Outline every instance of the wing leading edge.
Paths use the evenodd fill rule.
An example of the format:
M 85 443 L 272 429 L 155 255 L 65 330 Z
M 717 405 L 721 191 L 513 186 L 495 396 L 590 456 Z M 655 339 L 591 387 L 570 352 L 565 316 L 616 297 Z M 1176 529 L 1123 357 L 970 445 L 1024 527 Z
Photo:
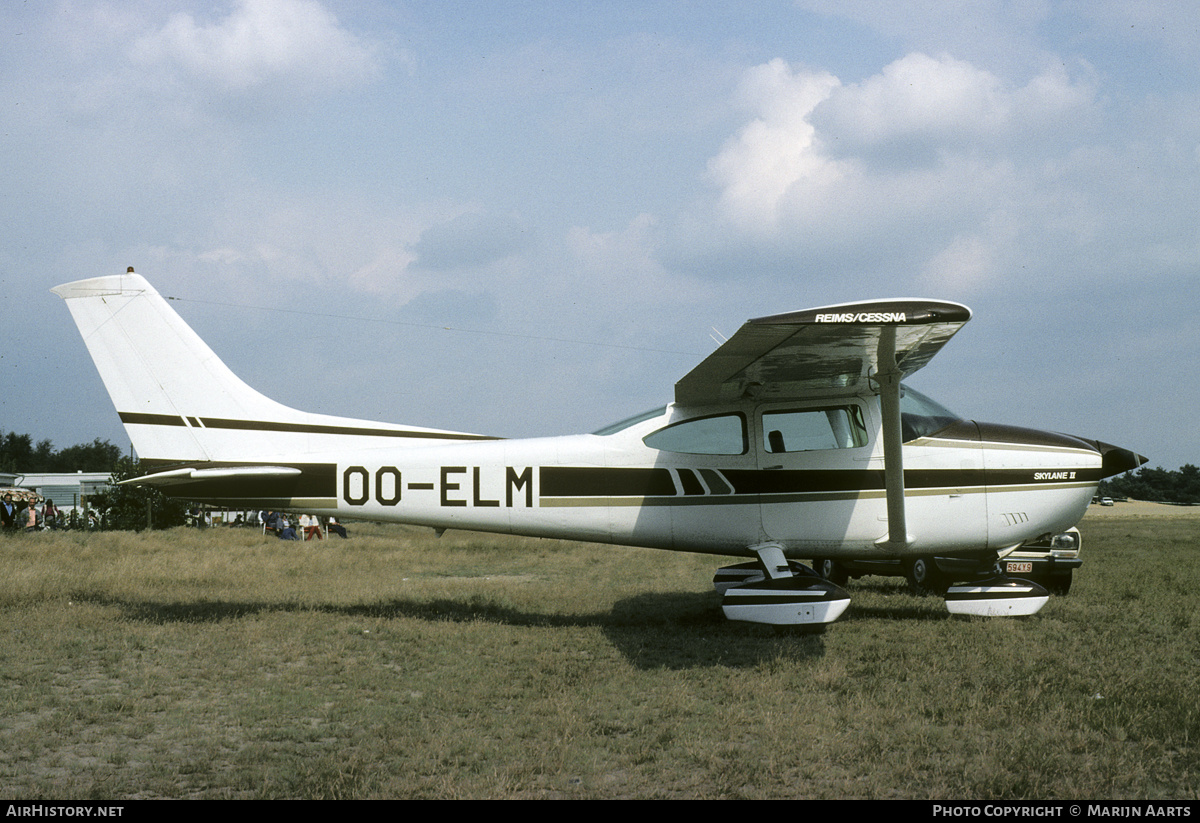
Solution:
M 681 406 L 708 405 L 747 398 L 780 399 L 795 397 L 817 398 L 877 391 L 866 384 L 881 372 L 897 373 L 903 379 L 924 366 L 972 316 L 969 308 L 958 303 L 917 299 L 893 299 L 842 304 L 752 319 L 676 384 L 675 399 Z

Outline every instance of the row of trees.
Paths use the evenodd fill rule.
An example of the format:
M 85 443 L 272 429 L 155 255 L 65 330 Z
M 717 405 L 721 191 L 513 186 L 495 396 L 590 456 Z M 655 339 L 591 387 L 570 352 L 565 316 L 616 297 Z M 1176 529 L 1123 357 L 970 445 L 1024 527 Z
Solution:
M 1200 467 L 1188 463 L 1175 472 L 1160 468 L 1144 468 L 1100 482 L 1099 495 L 1113 497 L 1128 497 L 1140 500 L 1185 504 L 1200 504 Z
M 83 471 L 88 472 L 112 471 L 121 455 L 121 449 L 107 440 L 94 439 L 90 444 L 77 444 L 57 451 L 49 439 L 44 439 L 35 444 L 30 434 L 5 433 L 0 429 L 0 471 L 7 472 L 48 473 Z

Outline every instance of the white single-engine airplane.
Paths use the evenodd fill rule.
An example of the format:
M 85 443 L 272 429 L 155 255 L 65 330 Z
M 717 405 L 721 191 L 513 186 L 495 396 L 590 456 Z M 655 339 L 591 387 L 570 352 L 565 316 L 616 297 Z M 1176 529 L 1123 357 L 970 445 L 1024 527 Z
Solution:
M 774 624 L 829 623 L 849 604 L 849 594 L 796 561 L 800 559 L 889 559 L 905 561 L 934 556 L 976 560 L 979 574 L 945 593 L 950 612 L 985 615 L 1028 615 L 1040 609 L 1049 595 L 1036 584 L 999 575 L 997 560 L 1027 541 L 1065 531 L 1080 521 L 1101 479 L 1137 467 L 1146 459 L 1126 449 L 1079 437 L 964 420 L 900 383 L 932 358 L 972 315 L 957 303 L 912 299 L 868 301 L 775 315 L 751 320 L 676 384 L 674 403 L 590 434 L 532 439 L 509 439 L 306 413 L 271 401 L 236 376 L 132 267 L 127 274 L 76 281 L 52 289 L 66 302 L 148 475 L 125 482 L 155 486 L 171 496 L 242 509 L 271 508 L 429 526 L 571 539 L 754 558 L 751 562 L 720 569 L 714 580 L 727 618 Z

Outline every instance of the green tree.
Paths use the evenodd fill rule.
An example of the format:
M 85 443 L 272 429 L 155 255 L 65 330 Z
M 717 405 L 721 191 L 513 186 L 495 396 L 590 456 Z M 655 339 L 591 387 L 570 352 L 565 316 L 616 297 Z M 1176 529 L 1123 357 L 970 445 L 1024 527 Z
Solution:
M 56 453 L 51 440 L 45 439 L 38 442 L 33 452 L 31 462 L 24 470 L 32 472 L 40 472 L 55 471 L 51 468 L 56 457 Z
M 1101 482 L 1099 491 L 1100 495 L 1128 497 L 1141 500 L 1186 504 L 1200 504 L 1200 467 L 1187 463 L 1177 471 L 1168 471 L 1160 467 L 1152 468 L 1144 467 L 1134 472 L 1130 472 Z
M 28 471 L 33 457 L 34 449 L 31 436 L 27 434 L 19 435 L 14 432 L 10 432 L 0 438 L 0 471 L 13 472 Z
M 121 449 L 109 441 L 96 438 L 89 444 L 79 444 L 62 449 L 55 454 L 51 462 L 52 467 L 43 471 L 69 472 L 80 471 L 88 472 L 113 471 L 121 457 Z
M 141 531 L 147 527 L 147 507 L 149 506 L 151 528 L 160 529 L 184 525 L 189 506 L 187 502 L 168 498 L 157 489 L 151 486 L 118 485 L 120 481 L 140 476 L 139 461 L 126 457 L 120 457 L 116 462 L 110 480 L 111 485 L 106 491 L 90 498 L 91 504 L 101 518 L 102 528 L 109 530 L 130 530 Z
M 54 472 L 93 472 L 112 471 L 121 455 L 120 448 L 108 441 L 97 438 L 90 443 L 73 445 L 60 450 L 55 449 L 51 440 L 45 439 L 34 443 L 31 435 L 12 432 L 5 434 L 0 430 L 0 471 L 33 473 Z

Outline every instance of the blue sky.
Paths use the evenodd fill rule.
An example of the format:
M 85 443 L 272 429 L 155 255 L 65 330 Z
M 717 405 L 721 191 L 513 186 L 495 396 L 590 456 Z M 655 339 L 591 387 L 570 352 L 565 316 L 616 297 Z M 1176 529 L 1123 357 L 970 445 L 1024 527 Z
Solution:
M 174 2 L 7 3 L 0 12 L 0 329 L 0 429 L 52 439 L 58 448 L 97 437 L 128 443 L 63 304 L 47 290 L 58 283 L 137 268 L 247 382 L 282 402 L 312 411 L 510 436 L 582 432 L 670 399 L 673 384 L 746 318 L 871 297 L 920 296 L 966 302 L 976 317 L 912 384 L 968 417 L 1075 433 L 1136 449 L 1167 469 L 1200 461 L 1197 427 L 1200 285 L 1200 15 L 1193 2 L 772 2 L 550 3 L 269 0 Z

